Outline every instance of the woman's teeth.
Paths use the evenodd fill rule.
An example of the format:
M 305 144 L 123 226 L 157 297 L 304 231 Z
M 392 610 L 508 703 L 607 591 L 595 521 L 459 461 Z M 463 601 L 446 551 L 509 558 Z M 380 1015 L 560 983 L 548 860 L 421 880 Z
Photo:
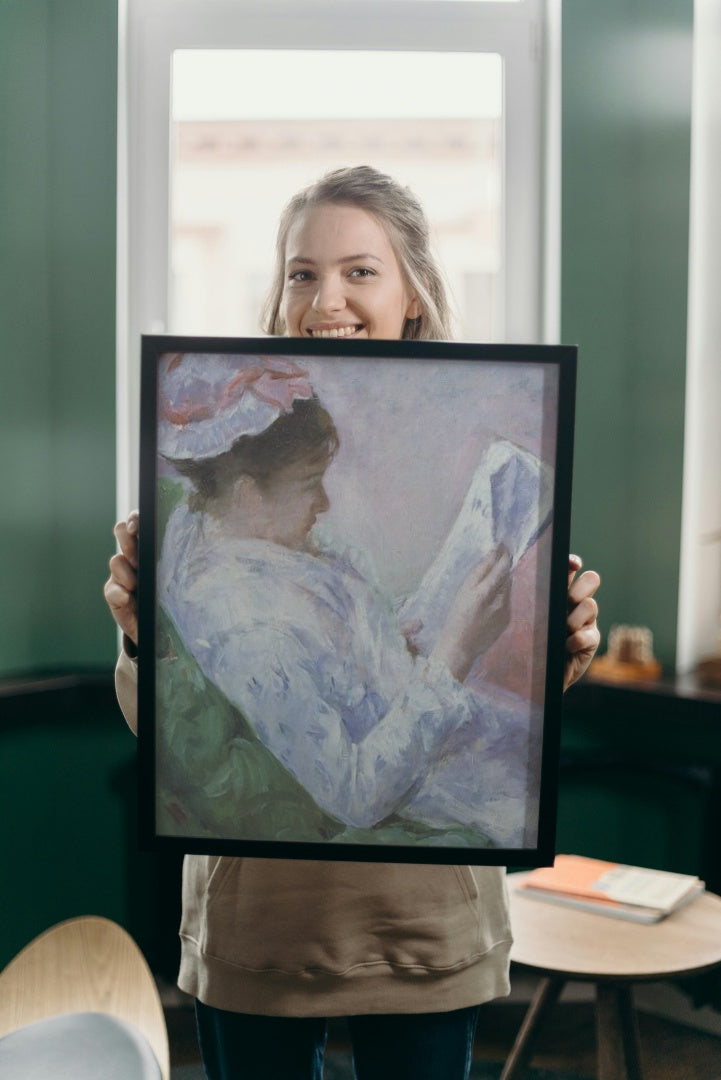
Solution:
M 322 329 L 318 330 L 312 329 L 310 331 L 311 336 L 323 338 L 334 338 L 351 336 L 359 330 L 361 326 L 355 325 L 328 329 Z

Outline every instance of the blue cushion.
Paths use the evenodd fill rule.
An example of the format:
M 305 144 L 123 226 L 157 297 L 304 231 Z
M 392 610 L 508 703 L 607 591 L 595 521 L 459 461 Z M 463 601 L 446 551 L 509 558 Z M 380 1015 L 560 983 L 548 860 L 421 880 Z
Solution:
M 160 1068 L 144 1035 L 131 1025 L 111 1016 L 91 1012 L 68 1014 L 32 1023 L 0 1039 L 0 1076 L 20 1080 L 161 1080 Z

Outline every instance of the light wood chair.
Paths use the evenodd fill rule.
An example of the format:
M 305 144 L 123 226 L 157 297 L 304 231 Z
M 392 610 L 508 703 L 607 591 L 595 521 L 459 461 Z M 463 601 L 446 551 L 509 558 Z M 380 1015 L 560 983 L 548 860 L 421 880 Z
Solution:
M 111 920 L 95 916 L 83 916 L 57 924 L 34 939 L 0 972 L 0 1047 L 4 1037 L 36 1022 L 73 1014 L 103 1014 L 130 1026 L 146 1040 L 158 1064 L 162 1080 L 169 1080 L 170 1070 L 167 1030 L 162 1006 L 152 974 L 139 948 L 127 932 Z

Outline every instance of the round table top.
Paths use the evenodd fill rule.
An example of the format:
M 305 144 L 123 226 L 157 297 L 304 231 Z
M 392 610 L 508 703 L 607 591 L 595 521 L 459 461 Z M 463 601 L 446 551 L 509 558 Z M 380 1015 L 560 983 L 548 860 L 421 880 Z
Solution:
M 591 981 L 605 979 L 652 980 L 695 973 L 721 965 L 721 898 L 707 891 L 659 922 L 651 924 L 639 923 L 575 909 L 527 897 L 518 885 L 526 873 L 508 873 L 508 879 L 512 928 L 514 939 L 511 955 L 512 961 L 550 974 Z

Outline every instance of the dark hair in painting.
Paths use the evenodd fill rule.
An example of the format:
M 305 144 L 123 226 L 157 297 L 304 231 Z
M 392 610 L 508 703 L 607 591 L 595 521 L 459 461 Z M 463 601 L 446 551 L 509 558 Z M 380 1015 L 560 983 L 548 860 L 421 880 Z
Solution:
M 188 478 L 196 490 L 189 500 L 190 510 L 203 510 L 209 502 L 222 496 L 239 477 L 245 475 L 251 477 L 262 487 L 272 482 L 274 474 L 285 467 L 300 462 L 315 462 L 327 464 L 336 453 L 339 445 L 339 438 L 333 419 L 316 396 L 309 399 L 296 399 L 290 412 L 282 414 L 264 432 L 254 436 L 240 436 L 228 451 L 208 459 L 175 461 L 173 465 L 180 474 Z

